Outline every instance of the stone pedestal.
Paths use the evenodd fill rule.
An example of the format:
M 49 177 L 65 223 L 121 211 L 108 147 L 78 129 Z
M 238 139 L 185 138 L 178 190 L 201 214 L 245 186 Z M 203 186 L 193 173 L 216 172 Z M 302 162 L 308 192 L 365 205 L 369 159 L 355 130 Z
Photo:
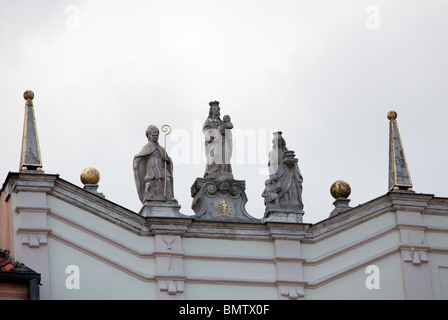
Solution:
M 177 202 L 167 202 L 145 201 L 139 213 L 139 214 L 145 217 L 160 217 L 183 218 L 187 218 L 187 216 L 183 214 L 179 211 L 181 207 Z
M 330 212 L 330 217 L 331 217 L 344 212 L 351 209 L 350 205 L 349 207 L 349 202 L 352 200 L 342 197 L 338 197 L 333 203 L 333 204 L 335 207 L 331 213 Z
M 285 208 L 277 207 L 272 205 L 266 209 L 264 217 L 262 220 L 264 222 L 276 222 L 297 223 L 302 223 L 302 219 L 304 211 L 299 208 Z
M 89 192 L 97 195 L 103 198 L 105 198 L 105 195 L 102 193 L 98 191 L 99 184 L 85 184 L 83 189 Z
M 194 220 L 216 221 L 231 222 L 255 222 L 259 220 L 251 216 L 246 212 L 245 205 L 247 202 L 247 197 L 245 193 L 245 181 L 225 178 L 216 179 L 204 178 L 197 178 L 191 188 L 191 194 L 193 198 L 192 207 L 195 213 Z

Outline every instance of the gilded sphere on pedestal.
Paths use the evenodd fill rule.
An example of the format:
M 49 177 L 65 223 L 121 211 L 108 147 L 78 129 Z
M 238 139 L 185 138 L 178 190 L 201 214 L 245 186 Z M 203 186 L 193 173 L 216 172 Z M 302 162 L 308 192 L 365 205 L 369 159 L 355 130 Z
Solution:
M 34 98 L 34 92 L 30 90 L 26 90 L 23 95 L 25 100 L 33 100 Z
M 84 185 L 87 184 L 98 184 L 98 183 L 100 179 L 100 175 L 99 171 L 96 168 L 90 167 L 86 168 L 81 172 L 81 173 L 80 177 L 81 181 Z
M 393 111 L 389 111 L 387 115 L 387 118 L 390 120 L 395 120 L 397 117 L 397 112 Z
M 348 198 L 351 192 L 351 190 L 350 185 L 346 182 L 342 180 L 337 180 L 339 181 L 334 182 L 331 187 L 330 190 L 331 195 L 336 199 L 341 198 Z

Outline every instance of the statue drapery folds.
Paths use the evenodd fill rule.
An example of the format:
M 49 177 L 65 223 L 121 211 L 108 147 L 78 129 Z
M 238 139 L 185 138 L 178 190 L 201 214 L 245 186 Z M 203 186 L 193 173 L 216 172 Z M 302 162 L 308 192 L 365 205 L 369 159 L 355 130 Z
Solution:
M 166 150 L 158 144 L 159 134 L 159 130 L 156 126 L 150 125 L 147 129 L 145 133 L 148 139 L 148 142 L 137 155 L 134 156 L 133 165 L 134 176 L 138 194 L 142 204 L 146 201 L 177 201 L 174 199 L 173 186 L 173 164 L 171 158 L 166 154 Z
M 220 109 L 218 101 L 213 101 L 209 103 L 210 106 L 209 115 L 203 126 L 203 132 L 205 137 L 206 165 L 204 176 L 204 178 L 222 178 L 233 179 L 232 169 L 230 164 L 232 153 L 232 132 L 233 126 L 228 115 L 225 115 L 221 121 L 220 115 Z
M 274 132 L 273 149 L 269 154 L 269 178 L 266 182 L 266 186 L 262 194 L 265 199 L 266 211 L 273 210 L 280 210 L 284 209 L 288 210 L 299 211 L 303 211 L 302 190 L 302 184 L 303 180 L 294 151 L 291 151 L 286 148 L 286 142 L 282 136 L 282 132 Z

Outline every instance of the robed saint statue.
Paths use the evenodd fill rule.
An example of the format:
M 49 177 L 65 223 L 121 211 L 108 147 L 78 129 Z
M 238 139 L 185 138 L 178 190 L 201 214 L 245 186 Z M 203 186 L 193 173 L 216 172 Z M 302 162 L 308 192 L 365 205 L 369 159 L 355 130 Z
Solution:
M 171 159 L 167 154 L 165 148 L 158 143 L 159 135 L 159 130 L 155 125 L 150 125 L 147 129 L 145 133 L 148 139 L 148 142 L 137 155 L 134 156 L 133 165 L 134 176 L 138 195 L 142 203 L 149 201 L 177 202 L 174 197 L 173 186 L 173 164 Z
M 298 165 L 298 161 L 293 151 L 287 149 L 285 140 L 282 136 L 282 131 L 274 132 L 273 149 L 269 154 L 269 178 L 266 182 L 266 186 L 262 194 L 265 199 L 266 211 L 273 210 L 288 210 L 300 212 L 303 210 L 302 189 L 303 178 Z

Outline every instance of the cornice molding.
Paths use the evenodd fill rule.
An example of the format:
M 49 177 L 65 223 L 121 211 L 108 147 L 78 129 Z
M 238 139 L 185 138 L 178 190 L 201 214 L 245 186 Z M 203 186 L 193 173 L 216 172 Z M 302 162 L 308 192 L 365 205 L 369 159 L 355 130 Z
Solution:
M 260 222 L 231 222 L 197 221 L 194 216 L 183 218 L 144 217 L 109 200 L 96 195 L 62 179 L 56 174 L 14 173 L 10 172 L 3 186 L 2 190 L 8 195 L 12 192 L 26 191 L 31 192 L 44 192 L 70 204 L 104 219 L 140 236 L 152 236 L 156 234 L 176 234 L 185 237 L 242 240 L 267 241 L 271 242 L 275 239 L 282 239 L 299 240 L 305 243 L 315 243 L 375 218 L 385 213 L 400 211 L 442 215 L 448 215 L 448 198 L 435 197 L 431 194 L 421 194 L 409 192 L 391 191 L 384 195 L 339 214 L 314 224 L 304 223 Z M 42 210 L 36 206 L 35 210 Z

